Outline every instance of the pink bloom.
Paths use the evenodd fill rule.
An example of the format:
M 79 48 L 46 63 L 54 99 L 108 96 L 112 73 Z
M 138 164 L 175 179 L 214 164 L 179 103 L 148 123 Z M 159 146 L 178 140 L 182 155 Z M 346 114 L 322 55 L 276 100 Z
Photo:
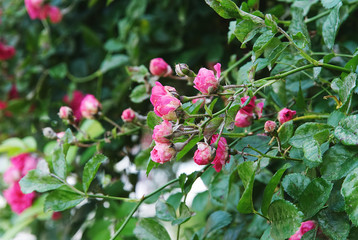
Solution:
M 175 156 L 176 152 L 174 148 L 172 148 L 170 143 L 161 143 L 157 142 L 156 145 L 151 152 L 151 159 L 155 162 L 162 164 L 171 160 Z
M 60 212 L 53 212 L 52 217 L 51 216 L 52 220 L 54 220 L 55 221 L 60 219 L 62 217 L 62 213 Z
M 3 101 L 0 101 L 0 110 L 6 109 L 7 107 L 7 103 Z
M 200 142 L 196 144 L 198 148 L 194 154 L 194 162 L 199 165 L 207 165 L 212 159 L 212 150 L 210 146 L 206 143 L 202 142 Z
M 252 97 L 249 103 L 245 106 L 240 109 L 247 111 L 245 112 L 251 113 L 253 112 L 256 106 L 255 101 L 256 101 L 256 97 L 254 97 L 256 96 Z M 244 104 L 247 100 L 249 97 L 250 96 L 245 96 L 240 99 L 241 101 L 241 105 L 245 105 Z
M 235 126 L 243 128 L 246 127 L 250 126 L 252 123 L 253 118 L 253 114 L 242 109 L 240 109 L 237 114 L 235 118 Z
M 201 68 L 198 73 L 194 80 L 194 87 L 198 90 L 203 94 L 209 94 L 217 90 L 217 89 L 219 85 L 219 80 L 221 73 L 221 64 L 217 63 L 214 67 L 217 73 L 216 76 L 215 76 L 213 71 L 205 68 Z
M 266 132 L 270 133 L 274 131 L 276 127 L 276 123 L 273 121 L 266 121 L 264 126 L 265 132 Z
M 28 153 L 22 153 L 24 154 L 20 154 L 11 158 L 12 165 L 20 171 L 21 175 L 21 177 L 25 176 L 27 173 L 29 171 L 36 168 L 38 160 L 38 159 L 32 156 Z
M 128 109 L 125 109 L 122 113 L 121 117 L 124 122 L 131 122 L 136 118 L 136 114 L 135 113 L 131 108 L 126 108 Z
M 281 125 L 282 124 L 286 122 L 291 120 L 296 113 L 297 112 L 286 108 L 282 109 L 278 114 L 278 119 Z
M 302 222 L 300 227 L 298 231 L 293 235 L 288 239 L 290 240 L 300 240 L 305 233 L 311 230 L 316 228 L 316 225 L 314 221 L 308 220 L 310 221 Z
M 49 6 L 46 8 L 47 14 L 47 15 L 50 19 L 51 22 L 55 24 L 60 22 L 62 19 L 62 14 L 59 8 L 55 6 Z
M 156 142 L 157 143 L 170 143 L 170 140 L 164 137 L 173 133 L 172 123 L 167 120 L 165 120 L 160 124 L 155 126 L 152 137 Z
M 258 102 L 255 107 L 254 110 L 259 120 L 262 116 L 262 113 L 264 104 L 263 100 L 262 102 Z
M 19 181 L 21 177 L 21 173 L 19 169 L 17 167 L 13 166 L 11 166 L 11 167 L 7 169 L 3 176 L 5 183 L 9 184 L 13 184 L 15 182 Z
M 175 110 L 180 106 L 181 106 L 180 100 L 179 100 L 172 95 L 171 92 L 175 91 L 175 89 L 171 87 L 167 86 L 164 87 L 161 83 L 157 82 L 156 83 L 156 87 L 155 85 L 152 89 L 152 93 L 150 99 L 150 100 L 154 107 L 154 112 L 159 116 L 163 118 L 163 119 L 172 120 L 176 119 L 176 117 Z
M 165 77 L 171 74 L 172 74 L 172 70 L 170 66 L 161 58 L 155 58 L 150 61 L 150 66 L 149 68 L 152 75 L 159 76 L 163 76 Z
M 0 44 L 0 60 L 7 60 L 11 58 L 15 55 L 16 51 L 14 47 L 10 46 L 8 46 L 4 44 L 1 41 Z
M 22 193 L 20 186 L 18 182 L 15 182 L 12 186 L 3 192 L 3 194 L 5 198 L 10 206 L 13 212 L 18 213 L 16 214 L 21 214 L 23 211 L 31 206 L 33 201 L 36 196 L 34 192 L 27 194 Z
M 66 106 L 62 106 L 59 111 L 58 116 L 62 119 L 67 120 L 72 118 L 73 116 L 73 112 L 71 108 Z
M 220 172 L 223 166 L 230 161 L 230 156 L 228 152 L 228 147 L 226 139 L 223 137 L 221 137 L 218 143 L 218 146 L 216 150 L 216 154 L 214 159 L 212 162 L 214 169 L 218 172 Z M 215 143 L 218 137 L 218 134 L 216 134 L 212 136 L 210 144 L 211 144 Z
M 83 117 L 90 119 L 93 119 L 98 112 L 99 112 L 101 108 L 101 104 L 100 103 L 93 95 L 89 94 L 87 94 L 83 99 L 80 106 L 80 110 Z
M 67 104 L 68 104 L 71 109 L 73 110 L 74 116 L 76 121 L 80 121 L 82 119 L 82 115 L 80 110 L 80 106 L 82 101 L 84 97 L 83 93 L 81 91 L 75 90 L 72 95 L 71 98 L 67 95 L 63 98 L 63 101 Z

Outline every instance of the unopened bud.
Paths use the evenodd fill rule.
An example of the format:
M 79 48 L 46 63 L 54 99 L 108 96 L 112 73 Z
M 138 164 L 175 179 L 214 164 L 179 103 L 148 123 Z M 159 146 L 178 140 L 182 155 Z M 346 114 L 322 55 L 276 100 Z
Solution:
M 73 112 L 71 108 L 66 106 L 62 106 L 59 111 L 58 115 L 61 119 L 65 120 L 69 120 L 73 118 Z
M 266 121 L 264 126 L 265 132 L 270 133 L 271 133 L 275 130 L 276 126 L 276 123 L 273 121 Z
M 57 136 L 53 129 L 49 127 L 44 128 L 42 129 L 43 133 L 43 135 L 47 138 L 52 139 L 56 139 L 57 137 Z
M 180 77 L 184 77 L 186 76 L 191 77 L 195 77 L 195 73 L 191 70 L 190 69 L 188 65 L 184 63 L 178 63 L 180 64 L 176 64 L 175 69 L 176 74 Z

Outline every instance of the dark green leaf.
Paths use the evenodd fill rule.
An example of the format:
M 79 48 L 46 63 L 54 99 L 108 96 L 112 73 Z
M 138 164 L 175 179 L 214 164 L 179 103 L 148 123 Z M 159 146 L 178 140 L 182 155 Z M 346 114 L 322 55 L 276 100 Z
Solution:
M 67 73 L 67 65 L 65 63 L 61 63 L 49 69 L 49 71 L 48 71 L 50 76 L 55 79 L 64 79 L 66 77 Z
M 284 178 L 282 181 L 282 185 L 284 189 L 293 199 L 298 200 L 304 190 L 308 185 L 310 183 L 310 179 L 306 176 L 299 173 L 293 173 L 284 177 Z
M 341 120 L 338 127 L 337 126 L 334 132 L 334 136 L 340 140 L 344 145 L 353 146 L 354 146 L 358 145 L 358 115 L 351 115 L 353 116 L 349 116 L 346 118 Z
M 265 49 L 270 43 L 273 39 L 275 34 L 270 31 L 266 31 L 256 40 L 254 46 L 253 45 L 253 50 L 255 54 L 255 58 L 257 58 L 263 53 Z
M 314 216 L 319 210 L 321 210 L 326 203 L 330 195 L 333 185 L 333 184 L 321 178 L 314 178 L 308 185 L 302 193 L 299 199 L 298 205 L 299 209 L 303 212 L 306 218 L 310 218 Z
M 149 218 L 144 218 L 139 221 L 135 229 L 134 228 L 134 233 L 136 237 L 142 240 L 170 240 L 170 236 L 166 230 L 163 226 L 153 219 Z
M 147 167 L 146 171 L 146 175 L 148 176 L 150 172 L 153 168 L 153 167 L 157 167 L 161 164 L 156 162 L 155 162 L 150 159 L 149 158 Z
M 238 204 L 237 208 L 240 213 L 245 213 L 243 214 L 252 213 L 254 210 L 253 202 L 252 198 L 253 188 L 255 176 L 256 164 L 255 162 L 248 161 L 240 164 L 238 168 L 239 175 L 244 185 L 245 189 L 244 193 L 242 195 Z
M 240 14 L 239 13 L 238 8 L 235 3 L 230 0 L 205 0 L 206 3 L 212 8 L 222 17 L 226 19 L 235 18 L 240 18 Z
M 280 127 L 280 132 L 279 130 L 278 136 L 280 140 L 282 145 L 284 145 L 289 141 L 293 134 L 293 120 L 286 122 Z
M 137 85 L 132 91 L 130 95 L 130 98 L 132 102 L 136 103 L 140 103 L 149 98 L 150 96 L 147 92 L 146 86 L 143 84 L 139 84 L 141 85 Z
M 279 57 L 282 53 L 289 45 L 289 43 L 285 42 L 283 42 L 276 46 L 270 53 L 268 57 L 269 61 L 269 64 L 268 67 L 270 71 L 272 67 L 273 67 Z
M 339 10 L 342 5 L 342 3 L 338 0 L 338 2 L 339 2 L 332 10 L 323 24 L 322 31 L 322 33 L 323 39 L 326 45 L 329 49 L 332 49 L 334 44 L 337 31 L 340 24 Z M 330 1 L 332 2 L 332 0 L 328 0 Z M 333 1 L 337 1 L 337 0 L 333 0 Z
M 192 209 L 197 212 L 200 212 L 204 210 L 208 202 L 209 198 L 209 192 L 207 191 L 203 191 L 205 192 L 198 193 L 195 197 L 192 204 Z
M 302 213 L 298 211 L 298 209 L 291 203 L 283 199 L 279 199 L 271 203 L 271 204 L 268 210 L 268 216 L 271 222 L 271 237 L 276 240 L 280 240 L 288 238 L 295 233 L 300 226 L 302 221 Z
M 190 219 L 191 217 L 191 213 L 189 209 L 184 202 L 181 202 L 179 208 L 179 214 L 180 214 L 178 218 L 173 221 L 172 220 L 172 225 L 178 225 L 184 223 Z
M 290 144 L 297 148 L 302 148 L 305 142 L 309 140 L 309 139 L 313 139 L 313 136 L 322 132 L 323 131 L 332 129 L 333 128 L 329 125 L 320 123 L 309 122 L 302 125 L 297 128 L 294 135 L 290 140 Z
M 214 133 L 215 133 L 222 123 L 224 119 L 221 117 L 217 117 L 212 119 L 211 119 L 206 125 L 203 133 L 204 137 L 209 140 Z
M 345 208 L 347 215 L 348 213 L 349 218 L 355 226 L 358 226 L 358 188 L 356 187 L 358 184 L 358 168 L 356 168 L 348 174 L 348 175 L 345 179 L 342 185 L 341 192 L 344 198 L 345 204 Z
M 124 45 L 120 40 L 121 39 L 110 38 L 112 39 L 109 39 L 105 42 L 104 47 L 106 50 L 110 52 L 119 51 L 123 50 L 125 46 Z
M 260 26 L 250 20 L 248 20 L 244 19 L 237 23 L 234 32 L 234 34 L 238 40 L 242 43 L 242 47 L 244 47 L 246 43 L 252 39 L 259 31 L 260 30 Z
M 228 195 L 229 191 L 229 183 L 230 177 L 229 175 L 219 174 L 214 178 L 209 188 L 209 192 L 211 197 L 212 202 L 216 205 L 223 206 L 227 200 Z
M 324 209 L 318 213 L 318 222 L 320 227 L 325 235 L 329 236 L 332 240 L 343 240 L 347 239 L 348 236 L 350 231 L 350 225 L 349 220 L 346 214 L 342 213 L 337 213 L 333 212 L 328 209 Z
M 214 232 L 230 224 L 232 220 L 232 219 L 231 215 L 227 212 L 223 211 L 215 211 L 217 212 L 213 212 L 206 221 L 205 231 L 204 232 L 204 236 L 206 236 L 210 233 Z
M 178 208 L 181 202 L 182 197 L 183 199 L 183 194 L 180 192 L 173 194 L 168 197 L 167 202 L 169 204 L 176 209 Z
M 107 160 L 108 158 L 105 156 L 101 154 L 97 154 L 88 161 L 85 166 L 83 172 L 82 180 L 83 184 L 83 189 L 85 193 L 86 193 L 89 187 L 99 168 L 101 164 Z
M 150 111 L 147 115 L 147 126 L 148 124 L 149 128 L 154 129 L 155 126 L 160 124 L 162 121 L 163 120 L 152 111 Z
M 328 124 L 334 127 L 337 127 L 339 123 L 342 119 L 346 117 L 345 114 L 340 111 L 333 111 L 330 115 L 328 119 L 327 120 L 327 124 Z
M 271 200 L 276 188 L 280 181 L 282 176 L 286 170 L 286 169 L 290 167 L 290 165 L 288 164 L 286 164 L 274 174 L 270 181 L 267 185 L 264 191 L 261 209 L 263 215 L 267 216 L 269 205 L 270 207 Z
M 320 144 L 315 140 L 313 139 L 308 139 L 308 140 L 304 142 L 303 146 L 304 158 L 304 164 L 310 168 L 317 167 L 322 161 L 322 157 Z
M 115 54 L 117 55 L 113 55 L 106 57 L 103 61 L 100 68 L 101 72 L 104 73 L 115 68 L 122 66 L 128 63 L 129 59 L 129 57 L 125 55 L 121 54 Z
M 150 153 L 152 149 L 153 148 L 150 148 L 143 150 L 137 154 L 134 160 L 135 165 L 138 167 L 142 167 L 142 166 L 146 167 L 147 162 L 150 157 Z
M 85 199 L 85 197 L 73 192 L 61 190 L 57 190 L 50 192 L 50 193 L 46 198 L 44 206 L 45 211 L 49 210 L 56 211 L 62 211 L 76 206 L 80 203 Z
M 338 93 L 341 103 L 342 101 L 342 107 L 341 105 L 340 109 L 342 112 L 346 112 L 349 108 L 351 103 L 351 99 L 354 92 L 354 90 L 356 86 L 357 74 L 353 73 L 351 73 L 345 77 L 343 81 L 339 78 L 334 79 L 331 85 L 332 85 L 332 89 L 337 90 L 338 88 Z
M 189 142 L 176 156 L 177 161 L 178 161 L 182 158 L 202 139 L 202 137 L 200 138 L 197 136 L 195 137 L 191 140 Z
M 171 205 L 162 200 L 159 200 L 156 204 L 155 209 L 156 207 L 156 217 L 160 219 L 160 220 L 167 221 L 172 221 L 176 219 L 176 215 L 175 210 Z
M 41 192 L 45 192 L 51 190 L 57 189 L 63 185 L 64 184 L 57 179 L 50 176 L 49 173 L 44 173 L 39 170 L 35 169 L 37 170 L 30 170 L 27 174 L 27 175 L 22 178 L 19 183 L 20 183 L 21 188 L 22 192 L 26 194 L 30 193 L 34 191 Z
M 324 154 L 323 159 L 323 163 L 320 169 L 323 178 L 330 180 L 337 180 L 342 178 L 346 176 L 350 171 L 358 166 L 358 150 L 344 146 L 344 145 L 339 144 L 332 147 Z

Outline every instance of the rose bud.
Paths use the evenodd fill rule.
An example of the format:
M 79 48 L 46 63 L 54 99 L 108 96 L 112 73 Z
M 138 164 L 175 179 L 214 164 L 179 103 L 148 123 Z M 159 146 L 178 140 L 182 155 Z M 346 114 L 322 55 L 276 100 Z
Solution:
M 121 117 L 124 122 L 131 122 L 136 118 L 136 114 L 135 113 L 131 108 L 126 108 L 128 109 L 125 109 L 122 113 Z
M 281 110 L 278 114 L 278 119 L 280 123 L 281 124 L 282 124 L 293 119 L 293 117 L 296 113 L 296 111 L 285 108 Z
M 271 133 L 275 130 L 276 126 L 276 123 L 273 121 L 266 121 L 264 126 L 265 132 L 270 133 Z
M 253 118 L 253 114 L 249 112 L 247 112 L 243 109 L 240 109 L 237 114 L 235 118 L 235 126 L 242 128 L 250 126 L 252 123 Z
M 151 159 L 155 162 L 162 164 L 169 161 L 174 158 L 176 154 L 176 150 L 173 148 L 172 148 L 170 143 L 162 143 L 156 142 L 156 145 L 151 152 Z
M 49 6 L 49 4 L 46 8 L 47 12 L 47 16 L 48 16 L 51 22 L 55 24 L 60 22 L 62 19 L 62 14 L 59 8 L 54 6 Z
M 90 119 L 96 118 L 95 117 L 95 115 L 97 115 L 101 108 L 101 104 L 100 103 L 93 95 L 89 94 L 87 94 L 83 99 L 80 106 L 80 110 L 83 117 Z
M 161 58 L 155 58 L 150 61 L 150 67 L 149 67 L 151 74 L 157 76 L 161 76 L 165 77 L 170 75 L 172 74 L 172 70 L 170 66 Z
M 197 148 L 198 148 L 194 154 L 194 162 L 199 165 L 206 165 L 210 163 L 213 158 L 212 153 L 212 148 L 208 144 L 203 142 L 199 142 L 198 144 L 197 142 Z
M 157 142 L 164 143 L 170 143 L 170 140 L 165 137 L 173 133 L 172 123 L 167 120 L 165 120 L 160 124 L 155 126 L 152 137 L 152 139 L 156 141 L 157 144 Z
M 66 106 L 62 106 L 59 111 L 58 115 L 61 119 L 65 120 L 69 120 L 73 119 L 73 112 L 71 108 Z
M 154 107 L 154 111 L 156 114 L 164 119 L 169 120 L 174 120 L 176 119 L 176 115 L 175 111 L 181 104 L 180 100 L 173 96 L 172 92 L 176 92 L 175 88 L 167 86 L 164 87 L 161 83 L 157 82 L 156 83 L 156 87 L 155 85 L 152 89 L 152 93 L 150 99 L 150 100 Z
M 205 68 L 201 68 L 198 73 L 194 80 L 194 87 L 198 90 L 203 94 L 209 94 L 216 91 L 219 85 L 219 80 L 221 73 L 221 65 L 222 64 L 218 63 L 213 67 L 216 71 L 216 76 L 215 76 L 213 71 Z

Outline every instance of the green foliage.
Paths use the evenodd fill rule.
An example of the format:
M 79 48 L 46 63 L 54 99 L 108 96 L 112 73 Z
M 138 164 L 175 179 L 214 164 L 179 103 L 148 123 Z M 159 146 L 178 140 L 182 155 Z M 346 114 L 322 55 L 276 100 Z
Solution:
M 83 172 L 82 180 L 83 184 L 83 189 L 85 193 L 87 192 L 89 187 L 99 168 L 101 164 L 102 163 L 109 159 L 105 156 L 101 154 L 97 154 L 88 161 L 85 166 Z

